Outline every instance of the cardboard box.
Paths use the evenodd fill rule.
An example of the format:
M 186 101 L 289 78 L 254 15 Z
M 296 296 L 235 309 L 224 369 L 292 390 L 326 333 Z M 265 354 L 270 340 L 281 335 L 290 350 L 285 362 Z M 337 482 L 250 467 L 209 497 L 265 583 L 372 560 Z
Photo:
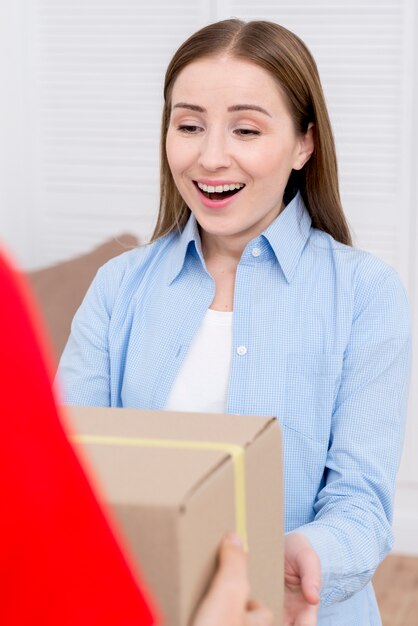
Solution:
M 248 550 L 252 595 L 274 610 L 277 626 L 281 624 L 283 592 L 283 557 L 281 433 L 276 419 L 247 416 L 219 415 L 85 407 L 71 407 L 69 411 L 75 439 L 83 457 L 87 458 L 101 493 L 111 508 L 132 555 L 155 597 L 168 626 L 187 626 L 213 574 L 220 540 L 226 532 L 237 530 L 248 537 Z

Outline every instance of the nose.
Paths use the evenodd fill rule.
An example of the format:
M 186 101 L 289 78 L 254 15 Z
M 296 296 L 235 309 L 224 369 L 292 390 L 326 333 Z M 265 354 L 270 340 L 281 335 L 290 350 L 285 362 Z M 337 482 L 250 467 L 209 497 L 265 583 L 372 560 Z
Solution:
M 198 162 L 201 167 L 208 171 L 215 171 L 220 169 L 229 167 L 231 163 L 231 156 L 229 152 L 227 139 L 221 129 L 217 130 L 206 131 L 205 135 L 201 143 Z

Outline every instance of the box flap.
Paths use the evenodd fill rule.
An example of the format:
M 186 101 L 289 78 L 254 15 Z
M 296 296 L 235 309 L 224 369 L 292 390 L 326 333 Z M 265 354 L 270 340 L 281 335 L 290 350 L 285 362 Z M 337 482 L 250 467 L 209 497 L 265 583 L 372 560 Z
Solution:
M 160 449 L 157 455 L 154 448 L 129 446 L 113 442 L 103 445 L 87 444 L 89 461 L 99 470 L 101 483 L 106 485 L 107 498 L 115 504 L 132 504 L 136 499 L 151 506 L 181 506 L 203 479 L 229 458 L 228 452 L 209 450 L 185 450 L 180 448 Z M 275 419 L 262 417 L 156 411 L 94 407 L 66 407 L 74 434 L 111 437 L 166 439 L 192 441 L 217 442 L 247 446 Z M 166 477 L 167 473 L 171 476 L 169 492 Z

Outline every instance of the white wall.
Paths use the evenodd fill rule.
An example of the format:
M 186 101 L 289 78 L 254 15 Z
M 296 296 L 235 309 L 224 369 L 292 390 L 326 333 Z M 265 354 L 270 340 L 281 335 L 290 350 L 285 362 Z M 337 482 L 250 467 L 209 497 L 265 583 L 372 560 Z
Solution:
M 418 388 L 415 383 L 418 375 L 418 250 L 418 218 L 417 214 L 418 200 L 418 160 L 416 148 L 418 137 L 418 121 L 416 115 L 418 108 L 418 11 L 412 1 L 406 16 L 410 33 L 409 40 L 411 62 L 405 68 L 405 74 L 409 87 L 410 95 L 405 104 L 405 117 L 408 123 L 409 139 L 406 143 L 404 165 L 410 173 L 409 197 L 407 201 L 410 207 L 410 215 L 406 225 L 409 231 L 409 279 L 407 283 L 408 292 L 411 305 L 413 336 L 413 365 L 405 446 L 398 479 L 398 487 L 395 505 L 394 527 L 395 535 L 395 550 L 401 553 L 411 553 L 418 554 L 418 540 L 417 535 L 418 521 Z
M 146 238 L 152 230 L 158 198 L 158 143 L 162 77 L 167 62 L 178 44 L 189 34 L 208 21 L 230 17 L 272 19 L 295 31 L 306 41 L 317 59 L 334 127 L 339 158 L 344 205 L 358 245 L 370 250 L 397 268 L 409 292 L 415 328 L 418 309 L 417 271 L 417 162 L 414 149 L 418 136 L 414 113 L 417 109 L 417 19 L 413 0 L 324 0 L 320 3 L 309 0 L 211 0 L 155 0 L 150 4 L 139 0 L 2 0 L 0 4 L 0 85 L 0 237 L 24 267 L 37 267 L 75 254 L 127 229 Z M 396 549 L 418 553 L 418 459 L 417 390 L 412 387 L 405 451 L 401 467 L 395 517 Z M 413 381 L 418 371 L 414 364 Z
M 35 205 L 27 200 L 29 180 L 26 155 L 32 132 L 27 123 L 27 113 L 30 106 L 26 99 L 28 80 L 27 73 L 28 69 L 26 43 L 26 21 L 21 0 L 5 1 L 0 3 L 0 78 L 2 89 L 0 100 L 0 236 L 22 263 L 29 266 L 33 261 L 33 249 L 31 241 L 31 224 L 35 216 Z

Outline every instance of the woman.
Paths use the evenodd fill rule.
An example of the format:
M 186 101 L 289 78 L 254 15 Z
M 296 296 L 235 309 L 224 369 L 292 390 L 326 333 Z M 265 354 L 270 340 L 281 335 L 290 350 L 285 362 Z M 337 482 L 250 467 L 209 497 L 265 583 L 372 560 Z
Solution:
M 72 333 L 61 361 L 60 373 L 68 403 L 277 416 L 284 433 L 286 541 L 285 552 L 285 625 L 370 626 L 381 624 L 370 578 L 391 546 L 392 497 L 403 432 L 409 362 L 409 322 L 405 293 L 395 272 L 378 259 L 350 247 L 350 235 L 340 203 L 334 142 L 316 65 L 305 45 L 294 34 L 273 23 L 227 20 L 206 27 L 190 37 L 175 54 L 166 72 L 161 151 L 161 205 L 152 243 L 115 259 L 101 269 L 75 318 Z

